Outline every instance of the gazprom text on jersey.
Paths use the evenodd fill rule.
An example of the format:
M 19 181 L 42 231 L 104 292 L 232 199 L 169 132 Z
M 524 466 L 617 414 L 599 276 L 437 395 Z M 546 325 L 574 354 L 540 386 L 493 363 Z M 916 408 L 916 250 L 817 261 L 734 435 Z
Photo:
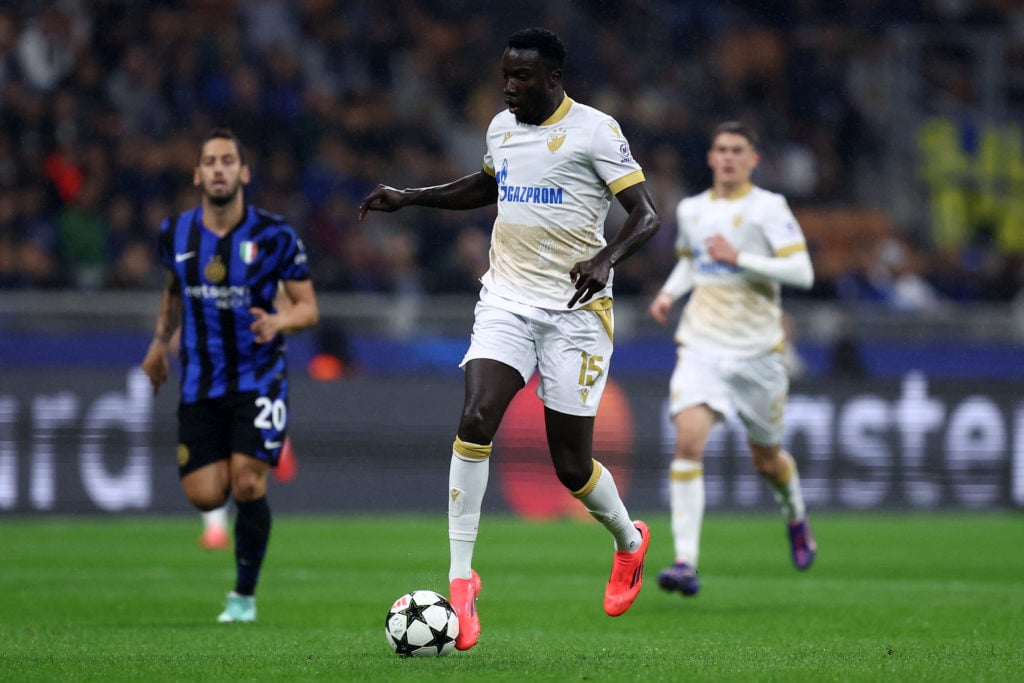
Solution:
M 526 186 L 516 186 L 500 185 L 499 190 L 499 201 L 518 203 L 563 204 L 563 188 L 557 188 Z

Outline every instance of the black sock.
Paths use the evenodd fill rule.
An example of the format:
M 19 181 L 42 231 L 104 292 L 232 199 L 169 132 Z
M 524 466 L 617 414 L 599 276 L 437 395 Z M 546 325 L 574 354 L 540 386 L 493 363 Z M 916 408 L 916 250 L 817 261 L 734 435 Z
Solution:
M 267 548 L 271 526 L 271 513 L 265 496 L 256 500 L 240 502 L 236 501 L 237 513 L 235 525 L 235 552 L 237 576 L 235 590 L 238 595 L 249 596 L 254 594 L 264 556 Z

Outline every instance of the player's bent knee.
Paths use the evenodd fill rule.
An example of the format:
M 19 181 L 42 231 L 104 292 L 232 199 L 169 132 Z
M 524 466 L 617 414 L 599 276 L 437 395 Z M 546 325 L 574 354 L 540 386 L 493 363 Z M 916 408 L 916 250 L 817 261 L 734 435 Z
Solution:
M 247 473 L 233 478 L 231 492 L 233 498 L 237 501 L 244 501 L 255 500 L 265 495 L 266 489 L 266 478 Z
M 265 486 L 261 486 L 254 482 L 246 482 L 232 487 L 232 496 L 237 501 L 246 501 L 255 500 L 261 497 L 265 494 Z
M 481 444 L 490 444 L 493 440 L 495 429 L 488 425 L 497 423 L 497 416 L 489 416 L 486 410 L 468 408 L 463 411 L 460 421 L 458 432 L 459 438 L 468 443 Z
M 220 507 L 227 501 L 228 491 L 225 481 L 222 485 L 216 478 L 199 476 L 189 476 L 182 480 L 183 491 L 191 504 L 198 509 L 205 512 Z
M 191 504 L 199 510 L 205 512 L 216 509 L 224 505 L 227 501 L 227 497 L 226 492 L 221 494 L 211 493 L 201 493 L 195 494 L 186 492 L 187 497 Z
M 678 439 L 676 445 L 674 455 L 677 458 L 697 462 L 701 462 L 703 458 L 703 443 L 696 440 Z
M 782 456 L 781 451 L 777 446 L 773 447 L 769 446 L 758 446 L 751 443 L 751 452 L 753 464 L 755 469 L 760 475 L 773 477 L 782 475 L 788 472 L 789 466 L 787 460 Z
M 570 491 L 577 491 L 584 487 L 588 482 L 593 472 L 593 468 L 592 463 L 588 463 L 591 467 L 578 467 L 556 464 L 555 469 L 556 475 L 562 485 Z

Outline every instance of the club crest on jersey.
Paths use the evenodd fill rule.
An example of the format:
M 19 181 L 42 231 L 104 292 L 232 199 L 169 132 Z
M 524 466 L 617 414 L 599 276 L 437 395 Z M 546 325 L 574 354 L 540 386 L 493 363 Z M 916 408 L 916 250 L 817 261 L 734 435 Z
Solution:
M 566 138 L 566 130 L 563 128 L 559 128 L 549 133 L 547 140 L 547 145 L 550 152 L 554 153 L 562 146 Z
M 204 269 L 204 275 L 208 282 L 215 284 L 219 283 L 226 277 L 226 267 L 221 261 L 219 256 L 214 255 Z
M 258 246 L 256 242 L 247 240 L 241 242 L 239 246 L 239 254 L 242 261 L 246 264 L 250 264 L 255 260 L 258 250 Z

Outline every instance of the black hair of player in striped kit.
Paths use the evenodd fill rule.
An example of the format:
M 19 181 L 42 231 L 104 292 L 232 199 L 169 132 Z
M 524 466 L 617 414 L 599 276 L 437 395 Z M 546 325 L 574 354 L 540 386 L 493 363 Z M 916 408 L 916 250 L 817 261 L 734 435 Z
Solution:
M 720 135 L 725 133 L 738 135 L 747 139 L 753 149 L 757 151 L 759 144 L 758 134 L 748 125 L 738 121 L 725 121 L 714 128 L 711 138 L 712 142 Z
M 508 39 L 507 47 L 512 49 L 523 50 L 535 49 L 546 66 L 551 71 L 563 69 L 566 57 L 566 48 L 558 36 L 549 30 L 537 27 L 517 31 Z
M 231 129 L 226 127 L 215 127 L 203 139 L 200 146 L 200 152 L 207 142 L 214 139 L 225 139 L 233 142 L 237 148 L 240 165 L 246 165 L 244 150 L 241 141 Z

